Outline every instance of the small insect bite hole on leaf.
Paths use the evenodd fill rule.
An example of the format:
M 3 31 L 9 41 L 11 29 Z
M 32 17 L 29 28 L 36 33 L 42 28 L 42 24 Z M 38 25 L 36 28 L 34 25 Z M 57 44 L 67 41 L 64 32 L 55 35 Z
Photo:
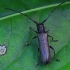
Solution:
M 2 45 L 0 45 L 0 56 L 5 54 L 7 50 L 6 46 Z

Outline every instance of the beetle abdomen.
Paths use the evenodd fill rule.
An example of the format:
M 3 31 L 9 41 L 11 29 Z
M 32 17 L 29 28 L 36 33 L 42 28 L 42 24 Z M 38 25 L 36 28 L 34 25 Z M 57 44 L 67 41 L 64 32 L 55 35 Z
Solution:
M 46 33 L 40 33 L 42 34 L 38 34 L 39 47 L 40 51 L 41 58 L 43 63 L 48 64 L 51 60 L 50 49 L 48 41 L 48 38 Z

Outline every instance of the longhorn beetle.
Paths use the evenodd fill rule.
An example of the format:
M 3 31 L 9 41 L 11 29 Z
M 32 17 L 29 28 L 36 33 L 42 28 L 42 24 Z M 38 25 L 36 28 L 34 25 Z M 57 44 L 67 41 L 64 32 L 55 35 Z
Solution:
M 33 32 L 37 33 L 37 36 L 36 36 L 31 39 L 38 38 L 39 46 L 39 50 L 41 57 L 42 62 L 45 64 L 46 64 L 50 63 L 51 59 L 50 48 L 54 51 L 54 56 L 57 61 L 58 61 L 60 60 L 56 59 L 55 55 L 55 51 L 53 47 L 49 46 L 48 37 L 51 37 L 54 42 L 55 42 L 58 40 L 54 40 L 52 36 L 48 35 L 48 31 L 50 30 L 45 31 L 44 23 L 46 22 L 46 21 L 54 11 L 55 9 L 63 3 L 65 2 L 63 2 L 61 3 L 53 9 L 49 15 L 48 16 L 43 22 L 39 23 L 33 20 L 33 19 L 26 15 L 18 11 L 8 8 L 6 8 L 6 9 L 14 11 L 19 13 L 25 16 L 35 23 L 37 27 L 37 30 L 39 31 L 36 31 L 30 27 L 30 30 L 35 31 Z M 27 45 L 28 45 L 28 44 L 27 43 Z

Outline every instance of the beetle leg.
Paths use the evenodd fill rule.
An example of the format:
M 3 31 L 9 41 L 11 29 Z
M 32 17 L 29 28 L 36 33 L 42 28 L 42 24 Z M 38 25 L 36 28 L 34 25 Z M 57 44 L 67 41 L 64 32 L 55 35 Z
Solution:
M 52 38 L 52 41 L 57 42 L 59 40 L 54 40 L 52 36 L 49 35 L 47 36 Z
M 40 65 L 40 58 L 39 60 L 40 57 L 38 55 L 38 63 L 35 65 L 38 66 Z
M 30 45 L 32 40 L 38 37 L 36 36 L 31 39 L 30 43 L 26 43 L 26 46 L 29 46 Z
M 40 62 L 39 62 L 35 65 L 38 66 L 40 65 Z
M 59 60 L 55 57 L 55 52 L 54 48 L 50 46 L 50 47 L 54 52 L 54 57 L 56 61 L 61 61 Z
M 38 53 L 40 51 L 39 47 L 38 49 Z
M 35 32 L 35 33 L 39 33 L 36 31 L 30 27 L 29 26 L 30 30 L 31 30 Z
M 48 34 L 49 32 L 49 31 L 48 29 L 47 31 L 44 32 Z
M 36 36 L 31 39 L 33 39 L 37 38 L 37 36 Z

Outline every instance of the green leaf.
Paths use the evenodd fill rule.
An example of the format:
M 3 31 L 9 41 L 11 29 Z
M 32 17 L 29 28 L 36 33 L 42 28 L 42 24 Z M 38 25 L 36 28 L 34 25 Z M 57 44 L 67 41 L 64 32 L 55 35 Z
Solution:
M 31 31 L 30 32 L 29 26 L 36 30 L 36 25 L 30 20 L 24 16 L 23 16 L 18 13 L 13 14 L 10 15 L 9 9 L 8 11 L 5 9 L 4 8 L 9 6 L 13 9 L 15 9 L 15 5 L 16 5 L 16 9 L 17 9 L 21 10 L 23 6 L 22 5 L 25 5 L 23 10 L 27 9 L 26 10 L 26 11 L 21 12 L 25 14 L 26 14 L 30 17 L 36 21 L 40 23 L 41 22 L 43 21 L 54 8 L 54 7 L 58 5 L 59 4 L 54 4 L 53 5 L 54 0 L 53 2 L 49 1 L 48 2 L 52 3 L 52 4 L 47 6 L 45 5 L 46 1 L 46 0 L 43 2 L 42 0 L 40 4 L 39 1 L 35 0 L 37 1 L 31 0 L 26 2 L 25 0 L 23 1 L 24 0 L 18 1 L 20 0 L 16 1 L 19 3 L 18 4 L 17 4 L 10 5 L 11 2 L 14 3 L 16 2 L 11 0 L 10 1 L 8 0 L 8 4 L 7 5 L 6 1 L 2 1 L 4 5 L 3 8 L 4 10 L 0 12 L 4 13 L 4 17 L 0 15 L 1 16 L 0 21 L 0 45 L 5 45 L 7 48 L 7 53 L 4 55 L 0 56 L 0 70 L 29 70 L 27 69 L 32 70 L 52 70 L 50 69 L 55 70 L 68 70 L 70 69 L 69 64 L 70 66 L 70 54 L 69 56 L 70 50 L 70 2 L 66 2 L 62 5 L 57 8 L 51 15 L 47 21 L 45 23 L 45 29 L 47 30 L 51 30 L 49 31 L 49 35 L 50 35 L 54 37 L 54 39 L 58 39 L 59 41 L 55 43 L 51 41 L 51 38 L 49 38 L 49 43 L 53 48 L 54 46 L 54 48 L 56 52 L 56 56 L 60 61 L 61 62 L 56 62 L 54 59 L 53 55 L 53 51 L 51 49 L 52 61 L 47 65 L 45 65 L 42 63 L 38 66 L 35 65 L 38 63 L 38 43 L 37 39 L 36 39 L 32 41 L 30 46 L 26 47 L 25 44 L 28 42 L 30 42 L 31 38 L 35 36 L 36 34 Z M 13 13 L 15 13 L 14 12 L 10 10 L 12 14 Z M 34 8 L 36 9 L 31 9 L 30 8 Z M 36 3 L 38 5 L 36 6 Z M 32 5 L 31 3 L 32 1 Z M 17 5 L 19 4 L 21 5 Z M 36 7 L 38 7 L 37 9 Z M 29 11 L 28 9 L 29 9 L 30 9 Z M 5 16 L 6 15 L 8 16 Z

